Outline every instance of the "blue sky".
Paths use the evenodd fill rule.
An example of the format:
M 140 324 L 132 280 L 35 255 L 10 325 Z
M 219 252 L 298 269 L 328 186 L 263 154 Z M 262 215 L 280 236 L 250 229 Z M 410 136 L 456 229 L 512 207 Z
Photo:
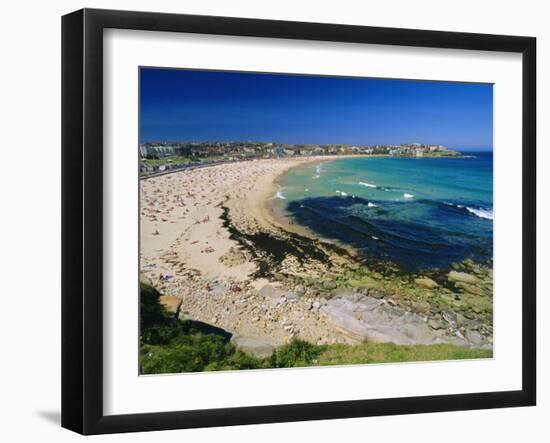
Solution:
M 322 144 L 337 143 L 366 145 L 413 143 L 442 144 L 451 148 L 492 150 L 493 102 L 492 84 L 483 84 L 291 75 L 141 68 L 140 73 L 140 141 L 232 141 L 243 140 Z

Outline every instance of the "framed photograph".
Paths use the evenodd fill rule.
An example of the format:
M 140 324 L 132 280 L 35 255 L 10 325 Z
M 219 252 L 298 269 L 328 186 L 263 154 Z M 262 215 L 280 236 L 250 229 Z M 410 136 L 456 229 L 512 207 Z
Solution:
M 535 405 L 536 399 L 536 321 L 535 38 L 233 18 L 84 9 L 62 17 L 62 256 L 62 426 L 83 434 L 93 434 Z

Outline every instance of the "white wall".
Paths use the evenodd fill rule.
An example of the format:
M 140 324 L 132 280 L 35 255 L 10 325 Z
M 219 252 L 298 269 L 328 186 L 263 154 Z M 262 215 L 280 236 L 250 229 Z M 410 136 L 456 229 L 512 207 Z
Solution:
M 463 1 L 457 2 L 406 0 L 376 2 L 341 0 L 324 4 L 319 1 L 278 0 L 269 2 L 237 0 L 204 0 L 192 2 L 170 2 L 165 0 L 53 1 L 48 2 L 5 2 L 2 7 L 0 89 L 1 128 L 0 147 L 21 146 L 21 155 L 10 149 L 9 157 L 1 157 L 0 263 L 2 308 L 0 312 L 0 435 L 3 441 L 73 441 L 83 438 L 59 427 L 60 387 L 60 15 L 82 7 L 129 9 L 383 26 L 537 36 L 538 40 L 538 95 L 539 153 L 542 154 L 543 136 L 550 119 L 550 98 L 541 78 L 550 76 L 550 30 L 543 1 Z M 549 435 L 550 389 L 546 376 L 550 368 L 548 345 L 550 327 L 539 320 L 539 407 L 527 408 L 255 426 L 217 429 L 178 431 L 98 437 L 93 441 L 177 441 L 195 439 L 202 441 L 298 441 L 302 439 L 321 441 L 353 440 L 431 442 L 500 441 L 547 441 Z M 539 272 L 549 267 L 548 234 L 539 237 Z M 548 179 L 542 179 L 542 162 L 550 174 L 549 155 L 539 157 L 539 194 L 549 196 Z M 546 197 L 546 205 L 539 208 L 539 225 L 550 222 L 549 205 Z M 539 294 L 549 293 L 550 284 L 541 277 Z M 547 300 L 539 300 L 539 314 L 550 306 Z M 546 252 L 540 253 L 544 241 Z

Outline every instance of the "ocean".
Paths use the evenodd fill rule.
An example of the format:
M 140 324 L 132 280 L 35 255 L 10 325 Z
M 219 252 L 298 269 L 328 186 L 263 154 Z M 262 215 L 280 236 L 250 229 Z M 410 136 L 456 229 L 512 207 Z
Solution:
M 467 152 L 463 158 L 418 158 L 362 157 L 337 159 L 316 164 L 312 163 L 293 168 L 280 178 L 280 187 L 275 197 L 279 212 L 323 238 L 352 246 L 369 262 L 373 260 L 389 262 L 405 271 L 418 271 L 435 268 L 446 269 L 453 263 L 469 258 L 478 263 L 491 264 L 493 249 L 493 159 L 491 152 Z

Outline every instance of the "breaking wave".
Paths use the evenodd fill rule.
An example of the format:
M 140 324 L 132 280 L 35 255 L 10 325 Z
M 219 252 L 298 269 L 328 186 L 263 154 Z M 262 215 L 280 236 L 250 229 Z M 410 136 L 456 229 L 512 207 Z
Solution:
M 366 182 L 361 182 L 360 180 L 359 185 L 360 185 L 371 188 L 375 188 L 378 187 L 374 184 L 373 184 Z

